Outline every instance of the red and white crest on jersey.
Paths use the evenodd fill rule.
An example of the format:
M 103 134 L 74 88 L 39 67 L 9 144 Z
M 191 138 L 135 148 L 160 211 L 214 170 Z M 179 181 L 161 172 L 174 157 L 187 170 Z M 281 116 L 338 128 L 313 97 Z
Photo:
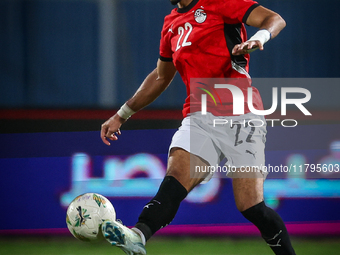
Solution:
M 204 11 L 203 9 L 197 9 L 194 13 L 195 21 L 198 23 L 202 23 L 206 20 L 207 16 L 207 15 Z

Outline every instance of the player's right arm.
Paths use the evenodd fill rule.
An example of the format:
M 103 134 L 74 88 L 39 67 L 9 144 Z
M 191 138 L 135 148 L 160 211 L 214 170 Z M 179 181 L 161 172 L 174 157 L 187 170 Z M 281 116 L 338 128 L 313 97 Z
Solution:
M 176 70 L 174 65 L 172 61 L 167 62 L 167 61 L 158 60 L 157 64 L 157 68 L 150 73 L 146 78 L 133 96 L 121 107 L 126 110 L 127 114 L 130 110 L 133 112 L 137 112 L 151 103 L 166 89 L 171 82 L 174 77 Z M 126 121 L 129 116 L 120 116 L 122 111 L 120 110 L 103 124 L 101 128 L 101 139 L 106 145 L 110 145 L 108 139 L 113 141 L 118 139 L 116 134 L 120 135 L 120 126 Z

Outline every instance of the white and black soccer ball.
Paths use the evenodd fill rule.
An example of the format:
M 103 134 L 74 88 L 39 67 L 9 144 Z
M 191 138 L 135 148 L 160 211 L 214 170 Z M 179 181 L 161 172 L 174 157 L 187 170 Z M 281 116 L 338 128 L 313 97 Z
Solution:
M 79 240 L 87 242 L 91 242 L 96 241 L 102 239 L 101 226 L 102 222 L 106 220 L 116 220 L 116 215 L 115 210 L 113 206 L 109 200 L 105 197 L 99 194 L 93 193 L 86 193 L 75 198 L 70 204 L 67 210 L 66 220 L 67 226 L 72 235 Z

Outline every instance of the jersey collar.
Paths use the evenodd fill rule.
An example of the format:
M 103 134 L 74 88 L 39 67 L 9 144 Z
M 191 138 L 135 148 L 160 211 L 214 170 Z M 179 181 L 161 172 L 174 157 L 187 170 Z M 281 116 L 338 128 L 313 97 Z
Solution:
M 185 13 L 189 11 L 197 4 L 199 0 L 193 0 L 190 4 L 183 8 L 178 8 L 177 11 L 179 13 Z

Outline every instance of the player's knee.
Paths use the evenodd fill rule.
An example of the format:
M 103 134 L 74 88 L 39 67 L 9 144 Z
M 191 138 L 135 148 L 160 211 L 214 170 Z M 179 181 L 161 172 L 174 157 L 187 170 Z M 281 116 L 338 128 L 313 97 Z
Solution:
M 237 201 L 236 204 L 237 209 L 242 213 L 243 212 L 251 208 L 259 203 L 258 201 L 249 201 L 243 200 L 245 201 Z
M 166 177 L 172 177 L 176 180 L 188 191 L 190 190 L 190 180 L 187 180 L 186 176 L 184 175 L 183 171 L 178 170 L 178 172 L 176 169 L 172 168 L 173 169 L 169 169 L 166 174 Z
M 188 152 L 180 148 L 172 148 L 170 154 L 168 162 L 168 167 L 166 175 L 174 177 L 187 191 L 191 190 L 190 175 L 190 156 Z
M 256 205 L 260 204 L 263 200 L 263 179 L 257 178 L 233 178 L 233 187 L 235 202 L 237 209 L 241 212 L 242 212 Z

